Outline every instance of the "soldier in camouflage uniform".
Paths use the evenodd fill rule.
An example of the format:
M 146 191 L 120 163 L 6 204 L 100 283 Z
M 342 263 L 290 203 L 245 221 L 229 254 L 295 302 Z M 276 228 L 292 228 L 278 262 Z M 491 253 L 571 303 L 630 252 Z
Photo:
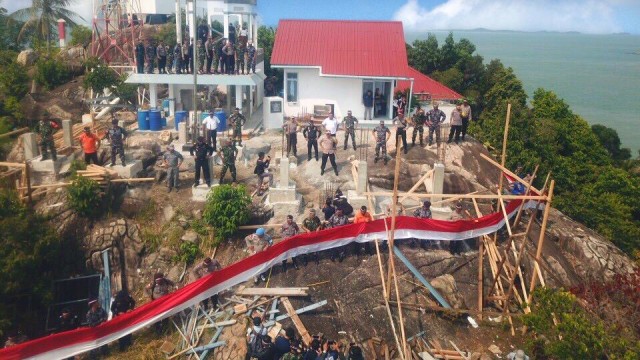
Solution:
M 89 301 L 89 309 L 86 315 L 86 322 L 89 327 L 95 327 L 107 321 L 108 316 L 106 311 L 102 308 L 97 300 L 94 299 Z M 91 350 L 89 353 L 89 358 L 94 359 L 98 357 L 100 353 L 104 356 L 108 355 L 109 353 L 108 345 L 104 345 L 99 348 Z
M 256 49 L 253 45 L 251 41 L 249 41 L 246 49 L 247 59 L 247 74 L 251 73 L 251 72 L 255 74 L 255 61 Z
M 157 56 L 156 48 L 153 44 L 151 40 L 147 40 L 147 46 L 145 50 L 146 61 L 147 65 L 147 73 L 150 74 L 154 74 L 155 60 Z
M 176 287 L 175 283 L 168 279 L 163 276 L 165 275 L 161 272 L 159 272 L 154 275 L 154 279 L 152 283 L 148 284 L 145 289 L 152 301 L 162 297 L 169 294 L 174 287 Z M 168 324 L 169 319 L 165 319 L 154 323 L 154 329 L 157 334 L 161 334 L 163 330 Z
M 229 118 L 229 123 L 233 130 L 233 134 L 232 138 L 233 142 L 237 142 L 237 146 L 242 146 L 242 128 L 246 122 L 246 118 L 239 112 L 239 108 L 235 108 L 234 112 Z
M 111 142 L 111 162 L 110 166 L 114 166 L 116 162 L 116 154 L 119 154 L 123 168 L 125 165 L 124 140 L 128 134 L 122 127 L 118 126 L 118 120 L 113 118 L 112 123 L 113 127 L 108 130 L 106 135 L 107 139 Z
M 413 125 L 414 127 L 412 135 L 412 147 L 415 146 L 416 136 L 419 135 L 420 145 L 423 146 L 424 130 L 424 125 L 427 119 L 425 114 L 422 109 L 418 109 L 416 113 L 412 118 Z
M 302 230 L 308 233 L 317 231 L 321 230 L 321 226 L 322 224 L 320 218 L 316 214 L 315 209 L 310 209 L 309 212 L 308 217 L 303 220 L 302 225 Z M 317 251 L 309 255 L 314 257 L 316 264 L 319 264 L 319 255 Z M 306 266 L 308 263 L 308 258 L 306 253 L 302 258 L 303 264 Z
M 236 69 L 235 73 L 238 74 L 242 73 L 243 75 L 245 72 L 245 59 L 244 61 L 245 53 L 245 47 L 243 43 L 242 42 L 238 42 L 235 46 L 235 69 Z
M 348 149 L 347 148 L 349 135 L 351 137 L 354 151 L 356 149 L 355 136 L 355 127 L 358 123 L 358 120 L 352 114 L 351 110 L 349 110 L 346 117 L 342 120 L 343 128 L 345 132 L 344 145 L 344 150 Z
M 45 118 L 40 120 L 38 127 L 38 133 L 41 137 L 40 144 L 42 156 L 41 161 L 46 160 L 49 158 L 48 152 L 50 151 L 52 160 L 55 161 L 57 160 L 57 155 L 55 146 L 53 138 L 53 134 L 54 130 L 51 124 L 51 121 L 47 115 L 45 115 Z
M 201 74 L 205 73 L 205 65 L 206 53 L 206 49 L 202 41 L 203 40 L 198 40 L 198 72 Z
M 221 150 L 220 155 L 223 161 L 223 165 L 219 182 L 222 186 L 223 180 L 228 169 L 231 173 L 233 183 L 237 181 L 236 176 L 236 171 L 235 162 L 238 151 L 231 141 L 227 140 L 226 144 Z
M 387 151 L 386 144 L 390 137 L 391 133 L 388 127 L 385 126 L 384 121 L 380 121 L 380 125 L 373 129 L 373 132 L 376 143 L 375 147 L 375 151 L 376 155 L 374 161 L 376 164 L 380 157 L 380 151 L 382 152 L 382 156 L 385 166 L 388 162 L 387 155 Z
M 428 145 L 431 146 L 433 139 L 433 134 L 435 131 L 436 137 L 436 143 L 440 144 L 440 125 L 445 121 L 446 117 L 445 113 L 438 109 L 438 103 L 433 103 L 433 109 L 427 113 L 427 124 L 429 128 L 429 134 Z
M 326 224 L 326 228 L 333 228 L 343 226 L 349 224 L 348 216 L 344 214 L 342 208 L 336 208 L 335 212 L 329 219 Z M 346 256 L 346 246 L 342 246 L 335 248 L 331 249 L 331 254 L 330 258 L 334 262 L 337 255 L 339 262 L 342 262 Z
M 171 74 L 173 73 L 172 68 L 173 70 L 174 60 L 174 55 L 172 47 L 168 45 L 165 46 L 167 57 L 166 69 L 167 73 Z

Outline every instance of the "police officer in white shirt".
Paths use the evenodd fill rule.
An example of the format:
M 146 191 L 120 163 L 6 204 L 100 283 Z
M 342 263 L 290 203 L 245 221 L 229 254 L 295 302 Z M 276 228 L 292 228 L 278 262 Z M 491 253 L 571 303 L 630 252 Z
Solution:
M 207 143 L 211 145 L 216 152 L 216 145 L 217 129 L 220 121 L 215 115 L 213 110 L 211 110 L 208 117 L 205 118 L 202 123 L 202 129 L 204 134 L 206 134 L 206 139 Z
M 330 132 L 331 136 L 336 139 L 336 134 L 338 130 L 340 123 L 338 119 L 334 117 L 334 116 L 333 112 L 330 112 L 328 117 L 324 121 L 323 119 L 322 125 L 325 129 L 326 131 Z M 334 143 L 334 148 L 335 150 L 336 146 Z

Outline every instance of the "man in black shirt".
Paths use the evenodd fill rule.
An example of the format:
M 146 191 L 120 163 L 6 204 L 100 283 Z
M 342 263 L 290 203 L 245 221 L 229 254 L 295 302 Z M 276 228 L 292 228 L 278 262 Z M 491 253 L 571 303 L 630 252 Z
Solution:
M 214 150 L 212 146 L 208 145 L 205 141 L 204 137 L 200 136 L 199 135 L 197 143 L 190 149 L 190 153 L 193 157 L 195 153 L 195 174 L 194 187 L 199 186 L 200 176 L 200 172 L 202 168 L 207 186 L 210 187 L 211 185 L 210 169 L 209 167 L 208 158 L 212 155 Z
M 311 155 L 312 146 L 315 152 L 315 160 L 318 161 L 318 137 L 321 131 L 314 125 L 313 120 L 310 120 L 308 124 L 303 131 L 303 136 L 307 139 L 308 157 L 308 161 L 310 161 L 312 156 Z
M 259 152 L 258 157 L 254 171 L 254 174 L 258 176 L 258 183 L 257 187 L 259 193 L 265 178 L 268 177 L 269 179 L 269 186 L 273 185 L 273 174 L 268 171 L 271 159 L 268 155 L 265 160 L 265 152 Z

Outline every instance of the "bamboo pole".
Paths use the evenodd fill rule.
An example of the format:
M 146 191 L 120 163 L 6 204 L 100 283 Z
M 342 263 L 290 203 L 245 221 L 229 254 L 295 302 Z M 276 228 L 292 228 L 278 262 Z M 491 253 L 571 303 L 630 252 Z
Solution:
M 423 183 L 427 179 L 433 174 L 433 170 L 429 170 L 422 176 L 406 194 L 400 201 L 401 202 L 412 196 L 412 195 Z
M 0 134 L 0 138 L 9 137 L 9 136 L 21 134 L 29 130 L 29 128 L 28 127 L 25 127 L 12 131 L 6 133 Z
M 378 239 L 374 241 L 375 244 L 378 262 L 381 279 L 381 283 L 382 285 L 384 302 L 392 329 L 397 348 L 399 349 L 401 348 L 399 339 L 398 338 L 389 303 L 387 296 L 387 288 L 385 283 L 383 266 L 380 252 L 378 243 Z M 403 352 L 400 352 L 401 359 L 405 359 Z
M 30 167 L 27 161 L 25 160 L 24 166 L 25 180 L 27 189 L 27 193 L 28 203 L 30 207 L 32 204 L 32 197 L 31 180 Z
M 114 179 L 110 181 L 113 183 L 120 183 L 139 182 L 148 182 L 155 181 L 155 178 L 133 178 L 131 179 Z
M 21 163 L 7 162 L 0 162 L 0 166 L 13 167 L 22 168 L 26 167 L 26 164 Z
M 526 190 L 524 195 L 529 194 L 531 186 L 537 175 L 537 172 L 539 168 L 539 164 L 538 166 L 537 164 L 532 175 L 530 179 L 530 183 L 528 184 L 527 185 Z M 515 228 L 516 228 L 519 222 L 521 217 L 522 211 L 524 208 L 525 203 L 523 202 L 519 208 L 514 221 L 513 226 Z
M 39 185 L 31 186 L 31 189 L 37 189 L 52 188 L 68 186 L 72 183 L 68 182 L 66 183 L 49 184 L 43 185 Z M 25 190 L 28 188 L 25 186 L 23 187 L 18 187 L 18 190 Z
M 505 167 L 506 158 L 506 154 L 508 138 L 509 127 L 511 112 L 511 103 L 508 103 L 507 110 L 505 125 L 503 136 L 502 152 L 501 157 L 501 167 Z M 499 182 L 498 193 L 501 193 L 502 191 L 504 175 L 500 174 Z
M 484 316 L 482 314 L 484 301 L 483 296 L 483 266 L 484 244 L 483 240 L 479 237 L 478 259 L 478 273 L 477 277 L 478 285 L 478 302 L 479 320 L 482 321 Z M 480 211 L 476 199 L 472 199 L 474 207 L 476 212 L 476 216 L 480 218 Z
M 497 199 L 501 198 L 504 200 L 537 200 L 544 201 L 548 200 L 548 196 L 538 195 L 508 195 L 486 194 L 414 194 L 416 193 L 410 195 L 415 198 L 422 198 L 426 199 L 436 197 L 450 198 L 465 199 Z M 374 192 L 366 192 L 362 195 L 381 196 L 394 196 L 393 192 L 378 191 Z M 398 193 L 397 196 L 403 196 L 408 193 Z
M 506 174 L 512 177 L 517 180 L 521 183 L 526 186 L 530 186 L 530 187 L 534 192 L 538 193 L 542 193 L 542 191 L 541 191 L 529 183 L 531 182 L 526 181 L 510 170 L 500 164 L 488 156 L 484 154 L 480 153 L 479 155 L 490 163 L 501 170 Z M 503 176 L 502 174 L 501 177 Z
M 550 184 L 548 195 L 549 197 L 549 201 L 547 201 L 544 212 L 542 224 L 540 230 L 538 242 L 534 264 L 537 272 L 542 279 L 539 265 L 541 257 L 545 236 L 548 218 L 551 207 L 552 198 L 555 185 L 555 181 L 553 179 Z M 532 277 L 529 289 L 529 296 L 527 300 L 527 304 L 531 302 L 536 284 L 537 276 L 532 276 Z

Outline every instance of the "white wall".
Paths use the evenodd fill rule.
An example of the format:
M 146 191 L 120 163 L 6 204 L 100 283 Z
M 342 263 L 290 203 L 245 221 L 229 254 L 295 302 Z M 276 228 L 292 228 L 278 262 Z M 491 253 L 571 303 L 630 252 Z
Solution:
M 298 90 L 299 94 L 297 103 L 290 103 L 286 102 L 287 96 L 286 74 L 284 85 L 285 89 L 284 100 L 285 98 L 284 108 L 286 116 L 296 116 L 302 112 L 302 108 L 306 107 L 306 113 L 312 113 L 314 105 L 334 104 L 334 108 L 335 116 L 339 118 L 346 116 L 347 111 L 351 110 L 354 116 L 362 120 L 364 116 L 364 106 L 362 103 L 362 87 L 363 79 L 355 78 L 323 77 L 319 76 L 319 69 L 286 69 L 284 73 L 294 72 L 298 73 Z

